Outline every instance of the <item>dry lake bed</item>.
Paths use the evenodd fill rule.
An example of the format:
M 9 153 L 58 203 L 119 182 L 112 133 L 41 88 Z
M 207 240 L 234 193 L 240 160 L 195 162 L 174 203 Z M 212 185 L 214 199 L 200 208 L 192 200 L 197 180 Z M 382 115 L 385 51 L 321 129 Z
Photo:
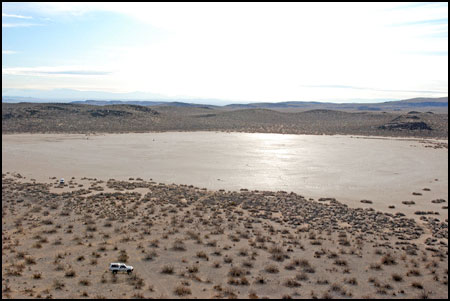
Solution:
M 19 172 L 24 176 L 43 181 L 55 176 L 59 178 L 84 177 L 125 180 L 132 176 L 165 183 L 186 184 L 213 189 L 238 190 L 244 188 L 252 190 L 291 191 L 310 198 L 332 197 L 351 206 L 368 206 L 360 200 L 373 201 L 370 206 L 378 210 L 389 211 L 388 205 L 396 205 L 396 211 L 401 207 L 408 214 L 419 209 L 427 210 L 432 199 L 448 198 L 448 149 L 431 147 L 444 141 L 416 139 L 342 136 L 328 136 L 272 134 L 207 132 L 167 132 L 163 133 L 139 133 L 88 135 L 74 134 L 30 134 L 2 135 L 2 172 Z M 411 208 L 401 202 L 414 200 L 418 206 Z M 447 210 L 440 213 L 447 219 Z
M 332 298 L 448 298 L 448 156 L 447 141 L 390 138 L 199 132 L 167 132 L 163 133 L 94 135 L 34 134 L 2 135 L 2 298 Z M 107 270 L 110 262 L 124 262 L 135 267 L 133 274 L 114 275 Z M 57 184 L 60 177 L 67 179 L 64 185 Z

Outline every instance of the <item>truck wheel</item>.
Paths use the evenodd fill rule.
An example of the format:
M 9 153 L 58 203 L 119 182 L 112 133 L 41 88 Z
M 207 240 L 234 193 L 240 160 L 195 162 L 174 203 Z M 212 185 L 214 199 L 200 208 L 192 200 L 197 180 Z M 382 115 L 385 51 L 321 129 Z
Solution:
M 132 271 L 127 271 L 128 274 L 131 274 Z

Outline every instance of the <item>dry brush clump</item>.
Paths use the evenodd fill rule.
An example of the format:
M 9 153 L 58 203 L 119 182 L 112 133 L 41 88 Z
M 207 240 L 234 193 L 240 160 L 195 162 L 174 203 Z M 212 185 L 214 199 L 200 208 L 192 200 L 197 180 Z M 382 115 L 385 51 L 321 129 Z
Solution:
M 42 279 L 42 273 L 38 272 L 33 274 L 33 279 Z
M 139 276 L 139 275 L 135 273 L 126 279 L 129 285 L 133 287 L 133 288 L 138 290 L 142 289 L 145 285 L 145 283 L 144 279 Z
M 88 286 L 92 283 L 87 279 L 81 279 L 79 282 L 80 285 L 84 286 Z
M 233 267 L 229 270 L 228 275 L 231 277 L 240 277 L 246 275 L 246 271 L 242 268 L 238 267 Z
M 412 269 L 408 271 L 406 275 L 409 277 L 412 276 L 418 277 L 422 275 L 420 271 L 421 270 L 414 269 Z
M 417 289 L 424 289 L 423 284 L 419 282 L 415 281 L 416 282 L 412 282 L 411 285 L 413 287 Z
M 25 259 L 25 263 L 28 265 L 32 265 L 36 264 L 36 260 L 31 256 L 27 256 L 23 259 Z
M 166 274 L 170 274 L 170 275 L 174 273 L 174 267 L 171 265 L 167 265 L 163 266 L 163 267 L 161 271 L 161 273 Z
M 159 255 L 154 251 L 147 251 L 142 259 L 144 261 L 151 261 L 156 257 Z
M 207 254 L 203 251 L 199 251 L 196 253 L 196 257 L 203 259 L 206 259 L 204 260 L 209 261 L 209 258 Z
M 72 278 L 72 277 L 76 277 L 76 273 L 74 269 L 71 268 L 69 269 L 65 272 L 65 277 Z
M 286 258 L 290 258 L 289 257 L 285 252 L 283 248 L 276 246 L 273 247 L 269 249 L 269 253 L 272 254 L 271 259 L 275 261 L 281 262 L 285 260 Z
M 175 251 L 186 251 L 186 247 L 184 243 L 181 239 L 177 239 L 173 244 L 172 249 Z
M 119 261 L 117 262 L 122 262 L 126 263 L 129 258 L 129 256 L 127 254 L 126 250 L 121 250 L 117 259 Z
M 65 288 L 65 283 L 60 280 L 56 279 L 55 279 L 53 283 L 53 285 L 54 289 L 58 290 L 62 290 L 63 288 L 64 286 Z
M 285 280 L 283 284 L 284 284 L 284 286 L 291 288 L 296 288 L 301 286 L 301 283 L 297 281 L 296 282 L 296 278 L 292 278 Z
M 396 260 L 395 259 L 391 254 L 392 253 L 388 253 L 382 257 L 381 262 L 382 264 L 387 265 L 393 265 L 397 264 Z
M 184 285 L 180 284 L 181 285 L 176 286 L 174 290 L 174 293 L 178 296 L 184 296 L 191 295 L 192 293 L 190 288 Z

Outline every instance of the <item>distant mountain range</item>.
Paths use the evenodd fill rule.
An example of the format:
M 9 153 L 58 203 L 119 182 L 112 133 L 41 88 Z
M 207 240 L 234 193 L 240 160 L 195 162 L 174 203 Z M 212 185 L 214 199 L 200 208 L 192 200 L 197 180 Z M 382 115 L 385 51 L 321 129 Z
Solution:
M 448 112 L 448 97 L 434 98 L 419 98 L 371 103 L 362 103 L 355 101 L 351 103 L 312 102 L 296 101 L 269 103 L 270 102 L 225 104 L 231 101 L 216 99 L 170 98 L 162 95 L 143 92 L 117 93 L 93 91 L 82 91 L 67 89 L 57 89 L 49 91 L 41 90 L 32 90 L 2 89 L 2 102 L 8 103 L 29 102 L 38 102 L 42 103 L 51 102 L 68 102 L 78 104 L 102 105 L 129 104 L 147 106 L 197 107 L 219 108 L 231 110 L 242 109 L 270 109 L 282 111 L 299 111 L 315 109 L 345 110 L 358 111 L 398 111 L 415 109 L 422 111 L 426 110 Z M 6 96 L 9 94 L 19 94 L 22 96 Z
M 208 105 L 202 104 L 179 102 L 151 101 L 101 101 L 93 100 L 77 101 L 71 102 L 78 104 L 103 105 L 125 104 L 129 104 L 147 106 L 163 106 L 186 107 L 202 107 L 230 109 L 234 110 L 239 109 L 270 109 L 287 110 L 298 109 L 307 110 L 316 109 L 347 110 L 370 111 L 393 111 L 413 109 L 423 110 L 426 109 L 437 109 L 448 110 L 448 97 L 440 98 L 415 98 L 406 100 L 382 102 L 383 103 L 345 103 L 341 104 L 322 102 L 288 102 L 266 103 L 233 104 L 222 106 Z
M 444 97 L 440 98 L 417 98 L 395 101 L 390 101 L 378 103 L 340 103 L 318 102 L 290 102 L 268 103 L 235 104 L 224 106 L 235 109 L 254 108 L 279 109 L 290 109 L 294 108 L 299 109 L 327 109 L 350 110 L 378 111 L 389 110 L 401 110 L 417 108 L 438 108 L 448 109 L 448 97 Z
M 84 91 L 69 89 L 37 90 L 39 89 L 15 89 L 7 88 L 2 90 L 2 101 L 11 103 L 16 102 L 65 102 L 91 100 L 102 101 L 139 101 L 162 102 L 193 102 L 203 104 L 227 104 L 231 102 L 229 101 L 219 99 L 197 98 L 179 96 L 169 97 L 164 95 L 153 93 L 136 91 L 134 92 L 121 93 L 97 91 Z
M 218 107 L 220 106 L 211 105 L 190 103 L 173 101 L 172 102 L 164 101 L 125 101 L 113 100 L 109 101 L 103 100 L 87 100 L 83 101 L 74 101 L 69 103 L 77 104 L 81 104 L 98 105 L 102 106 L 107 105 L 128 104 L 132 105 L 151 106 L 165 106 L 186 107 Z

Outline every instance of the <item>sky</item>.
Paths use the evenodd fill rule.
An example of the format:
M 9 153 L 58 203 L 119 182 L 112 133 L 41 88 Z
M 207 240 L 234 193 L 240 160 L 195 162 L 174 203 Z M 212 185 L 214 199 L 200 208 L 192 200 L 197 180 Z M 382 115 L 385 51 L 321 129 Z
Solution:
M 137 91 L 176 98 L 199 98 L 220 99 L 232 102 L 271 102 L 292 101 L 365 102 L 425 97 L 444 97 L 448 95 L 448 3 L 255 3 L 42 3 L 2 3 L 2 95 L 20 91 L 67 89 L 124 93 Z

